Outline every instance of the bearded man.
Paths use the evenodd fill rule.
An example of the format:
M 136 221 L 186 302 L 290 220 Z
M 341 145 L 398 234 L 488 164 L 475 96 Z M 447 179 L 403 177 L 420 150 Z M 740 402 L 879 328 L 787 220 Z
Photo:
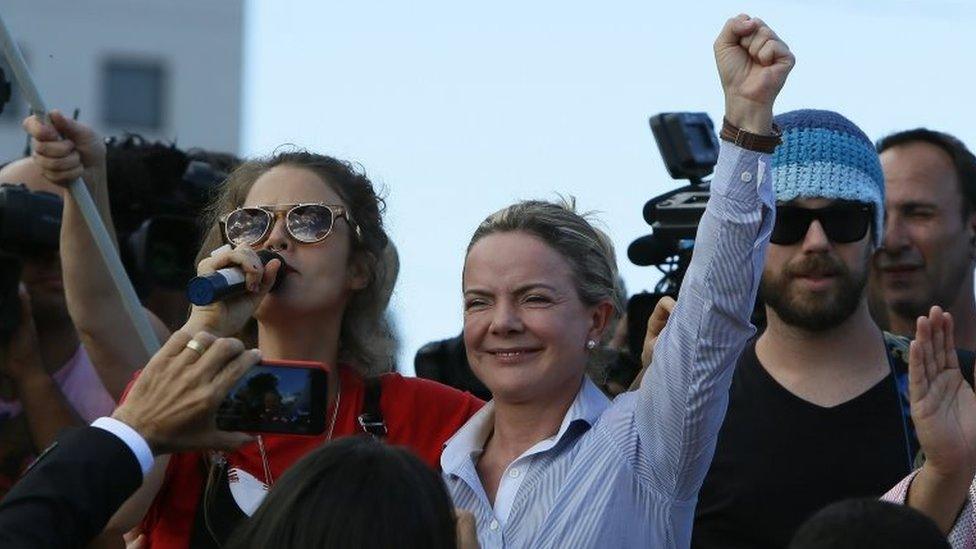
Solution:
M 742 354 L 733 378 L 728 409 L 711 466 L 698 500 L 692 547 L 786 547 L 798 526 L 810 515 L 831 502 L 853 497 L 880 496 L 912 470 L 918 445 L 912 425 L 907 397 L 907 340 L 884 333 L 870 316 L 865 289 L 873 253 L 882 241 L 885 191 L 881 165 L 872 143 L 855 124 L 835 112 L 800 109 L 774 118 L 784 140 L 772 156 L 771 169 L 778 207 L 759 292 L 767 315 L 767 328 Z M 970 358 L 967 375 L 973 375 Z

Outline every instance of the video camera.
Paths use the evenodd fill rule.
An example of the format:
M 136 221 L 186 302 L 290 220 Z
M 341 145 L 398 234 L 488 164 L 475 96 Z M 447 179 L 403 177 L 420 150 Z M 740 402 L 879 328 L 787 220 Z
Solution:
M 145 298 L 156 287 L 183 291 L 187 282 L 195 273 L 195 252 L 201 235 L 200 214 L 220 183 L 226 178 L 226 173 L 210 166 L 207 162 L 189 159 L 182 151 L 172 148 L 172 155 L 176 160 L 171 177 L 149 184 L 146 177 L 139 178 L 123 177 L 117 182 L 120 201 L 113 196 L 112 212 L 124 267 L 141 297 Z M 63 202 L 56 194 L 28 190 L 24 185 L 0 184 L 0 342 L 6 341 L 18 327 L 20 316 L 20 304 L 17 292 L 24 259 L 58 252 Z M 165 168 L 138 157 L 129 157 L 130 167 L 119 171 L 132 173 L 135 165 L 151 173 L 165 172 Z M 109 171 L 119 167 L 110 160 Z
M 646 331 L 648 318 L 658 300 L 664 295 L 676 297 L 691 258 L 697 228 L 709 198 L 709 183 L 702 179 L 711 174 L 718 159 L 719 144 L 712 121 L 706 113 L 661 113 L 651 117 L 649 123 L 660 153 L 672 178 L 689 180 L 689 184 L 650 199 L 643 208 L 644 219 L 652 228 L 651 234 L 637 238 L 628 247 L 628 259 L 637 266 L 655 266 L 664 275 L 652 292 L 642 292 L 630 297 L 627 306 L 628 330 L 628 347 L 634 355 L 639 356 Z
M 20 302 L 18 296 L 18 288 L 24 258 L 34 257 L 57 252 L 59 243 L 62 208 L 62 199 L 54 194 L 41 191 L 31 191 L 23 184 L 0 184 L 0 342 L 6 342 L 19 325 L 20 313 Z
M 194 260 L 198 243 L 201 237 L 200 214 L 215 190 L 228 175 L 224 172 L 214 168 L 205 162 L 191 159 L 168 199 L 157 201 L 150 216 L 143 221 L 137 229 L 126 235 L 125 241 L 127 246 L 124 256 L 128 262 L 126 266 L 140 293 L 145 294 L 154 286 L 183 291 L 187 283 L 196 273 Z
M 114 225 L 118 236 L 122 261 L 139 296 L 144 299 L 156 288 L 183 291 L 187 283 L 195 274 L 195 255 L 203 230 L 200 219 L 204 210 L 227 175 L 226 171 L 169 144 L 148 142 L 137 136 L 130 135 L 109 142 L 107 159 L 109 191 Z

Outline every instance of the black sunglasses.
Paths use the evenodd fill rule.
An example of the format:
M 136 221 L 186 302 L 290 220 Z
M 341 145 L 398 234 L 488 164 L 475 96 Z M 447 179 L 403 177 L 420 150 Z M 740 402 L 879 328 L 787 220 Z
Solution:
M 839 203 L 822 208 L 812 209 L 791 205 L 777 206 L 776 219 L 770 238 L 771 243 L 779 245 L 791 245 L 801 241 L 806 235 L 813 220 L 818 220 L 829 240 L 835 243 L 851 243 L 863 239 L 870 227 L 873 214 L 873 206 L 857 203 Z

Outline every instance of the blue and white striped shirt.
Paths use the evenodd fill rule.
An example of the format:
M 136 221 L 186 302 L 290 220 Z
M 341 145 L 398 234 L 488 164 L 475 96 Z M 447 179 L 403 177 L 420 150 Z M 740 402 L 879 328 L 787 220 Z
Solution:
M 693 257 L 681 287 L 681 298 L 657 344 L 653 361 L 639 390 L 616 397 L 612 404 L 595 396 L 596 387 L 586 379 L 555 438 L 516 460 L 521 479 L 500 521 L 477 475 L 476 464 L 493 421 L 492 402 L 472 418 L 446 445 L 440 463 L 455 506 L 472 511 L 477 521 L 479 543 L 484 548 L 507 547 L 685 547 L 689 546 L 697 495 L 709 466 L 725 412 L 734 364 L 754 330 L 750 320 L 774 216 L 775 196 L 765 171 L 767 156 L 722 143 L 708 206 L 699 226 Z

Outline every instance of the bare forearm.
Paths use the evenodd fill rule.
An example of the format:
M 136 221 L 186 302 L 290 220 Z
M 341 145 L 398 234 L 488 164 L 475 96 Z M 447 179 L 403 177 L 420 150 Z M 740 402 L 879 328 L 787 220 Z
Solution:
M 108 271 L 77 203 L 71 195 L 65 195 L 61 232 L 60 252 L 64 277 L 65 290 L 69 308 L 76 325 L 88 323 L 94 315 L 90 311 L 106 308 L 117 307 L 121 310 L 123 306 Z M 104 193 L 96 191 L 93 197 L 99 209 L 99 213 L 114 243 L 115 237 L 110 214 L 107 205 L 108 197 Z
M 32 442 L 36 451 L 39 452 L 53 443 L 58 433 L 66 428 L 84 424 L 67 401 L 50 375 L 43 371 L 39 371 L 25 375 L 15 381 L 18 398 L 22 404 Z
M 906 501 L 908 505 L 932 518 L 942 531 L 947 535 L 952 529 L 967 499 L 969 488 L 973 480 L 973 472 L 950 475 L 943 475 L 924 465 L 910 485 Z
M 121 296 L 115 286 L 76 201 L 70 196 L 65 196 L 60 248 L 64 281 L 68 310 L 102 382 L 115 399 L 119 399 L 134 371 L 144 365 L 149 357 L 140 344 L 138 336 L 126 313 Z M 93 195 L 109 233 L 114 237 L 111 218 L 108 208 L 108 195 L 103 182 L 93 186 Z

